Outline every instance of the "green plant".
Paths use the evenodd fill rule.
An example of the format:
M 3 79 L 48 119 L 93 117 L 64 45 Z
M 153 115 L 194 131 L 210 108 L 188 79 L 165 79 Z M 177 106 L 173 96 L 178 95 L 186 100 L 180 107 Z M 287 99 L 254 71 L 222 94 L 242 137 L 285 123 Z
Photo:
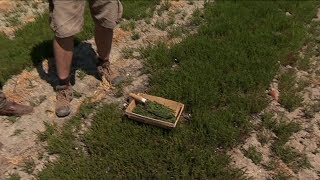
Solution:
M 44 95 L 40 95 L 42 96 L 36 97 L 34 98 L 29 101 L 30 105 L 34 107 L 38 106 L 46 100 L 48 98 Z
M 82 96 L 83 95 L 79 92 L 74 90 L 73 93 L 74 97 L 77 98 L 81 98 Z
M 265 129 L 264 129 L 260 131 L 259 132 L 257 135 L 258 140 L 261 144 L 262 146 L 268 143 L 271 139 L 271 137 L 270 132 Z
M 194 26 L 198 26 L 201 25 L 202 22 L 204 22 L 203 13 L 200 9 L 196 9 L 193 13 L 191 19 L 190 24 Z
M 151 102 L 145 105 L 141 104 L 141 103 L 136 106 L 133 111 L 134 113 L 148 117 L 161 120 L 164 121 L 174 123 L 176 120 L 175 116 L 174 111 L 162 105 L 155 102 Z
M 297 66 L 299 70 L 301 70 L 306 71 L 310 69 L 310 60 L 307 58 L 299 58 L 297 62 Z
M 50 124 L 46 122 L 44 122 L 44 125 L 46 130 L 44 132 L 40 132 L 37 134 L 38 138 L 41 142 L 47 141 L 49 137 L 51 137 L 54 133 L 56 126 L 55 124 Z
M 170 49 L 164 43 L 146 49 L 142 54 L 145 65 L 145 70 L 150 76 L 150 88 L 147 93 L 185 103 L 188 112 L 192 113 L 192 120 L 187 122 L 180 122 L 174 130 L 170 131 L 143 124 L 127 119 L 119 109 L 119 105 L 105 105 L 92 117 L 93 121 L 89 130 L 84 135 L 76 136 L 82 120 L 82 116 L 70 119 L 60 131 L 56 132 L 48 142 L 49 153 L 57 153 L 60 158 L 56 163 L 51 164 L 43 171 L 39 173 L 39 179 L 112 179 L 116 178 L 123 179 L 129 178 L 138 179 L 241 179 L 246 175 L 238 169 L 233 169 L 229 166 L 230 160 L 226 153 L 231 148 L 238 144 L 247 136 L 251 129 L 250 119 L 253 113 L 261 112 L 266 106 L 265 91 L 278 71 L 277 61 L 290 51 L 296 51 L 301 47 L 306 31 L 306 24 L 314 15 L 318 2 L 306 1 L 298 1 L 294 3 L 285 1 L 239 1 L 235 2 L 225 1 L 219 1 L 214 4 L 208 4 L 204 10 L 203 21 L 198 33 L 185 38 L 180 44 L 172 45 Z M 280 10 L 284 7 L 291 10 L 297 18 L 287 18 Z M 171 68 L 176 58 L 179 62 L 179 68 L 172 72 Z M 287 137 L 286 133 L 276 128 L 277 137 Z M 290 128 L 284 128 L 287 133 Z
M 168 37 L 171 38 L 181 37 L 182 35 L 187 33 L 188 32 L 187 28 L 186 28 L 179 26 L 177 27 L 173 27 L 168 30 Z
M 121 3 L 122 1 L 125 10 L 124 13 L 123 18 L 127 19 L 131 19 L 136 20 L 145 18 L 150 17 L 152 17 L 153 13 L 155 10 L 156 5 L 157 5 L 162 1 L 158 0 L 150 0 L 146 1 L 136 0 L 122 0 Z
M 311 119 L 309 118 L 314 118 L 314 115 L 319 112 L 320 112 L 320 103 L 319 101 L 317 102 L 309 105 L 303 109 L 304 115 L 306 118 Z
M 81 80 L 83 80 L 87 74 L 82 70 L 78 70 L 80 71 L 77 71 L 77 77 Z
M 21 134 L 24 130 L 20 129 L 16 129 L 12 135 L 10 136 L 17 136 Z
M 282 172 L 278 172 L 277 174 L 273 176 L 273 179 L 276 180 L 287 180 L 291 178 L 291 176 L 287 174 Z
M 310 164 L 305 155 L 303 155 L 295 151 L 291 148 L 285 146 L 286 142 L 288 142 L 290 138 L 292 135 L 300 130 L 300 125 L 294 122 L 287 122 L 287 121 L 284 116 L 278 121 L 279 122 L 274 121 L 274 125 L 272 126 L 272 130 L 275 134 L 277 137 L 276 141 L 272 143 L 272 150 L 274 153 L 276 155 L 284 162 L 290 167 L 294 169 L 295 170 L 297 170 L 301 168 L 305 168 L 310 166 Z
M 170 9 L 171 5 L 171 4 L 170 0 L 166 0 L 162 3 L 161 4 L 159 8 L 158 10 L 157 8 L 157 13 L 160 17 L 162 15 L 164 11 L 168 11 Z
M 132 40 L 136 40 L 140 39 L 140 33 L 139 33 L 135 31 L 135 33 L 134 31 L 131 37 Z
M 170 17 L 169 20 L 165 21 L 167 20 L 161 19 L 157 20 L 155 24 L 155 27 L 163 31 L 167 29 L 167 27 L 173 25 L 175 21 L 173 17 Z
M 316 70 L 315 73 L 317 76 L 320 76 L 320 70 Z
M 269 171 L 275 170 L 278 166 L 278 163 L 273 159 L 272 159 L 263 167 L 267 168 L 265 169 Z
M 194 0 L 188 0 L 188 4 L 191 5 L 195 4 L 194 3 Z
M 47 12 L 37 18 L 34 22 L 28 24 L 22 28 L 17 30 L 15 37 L 12 41 L 2 34 L 0 34 L 0 60 L 1 64 L 0 71 L 0 83 L 2 84 L 9 78 L 13 75 L 19 73 L 23 69 L 34 65 L 37 66 L 43 59 L 53 57 L 53 53 L 52 42 L 53 33 L 48 23 L 49 16 Z M 159 2 L 159 0 L 138 1 L 134 0 L 121 0 L 126 10 L 124 12 L 124 18 L 129 19 L 130 23 L 135 24 L 131 19 L 137 20 L 151 15 L 153 12 L 155 7 Z M 94 30 L 94 22 L 92 21 L 89 8 L 86 8 L 85 13 L 85 19 L 84 30 L 77 36 L 79 40 L 83 40 L 91 38 L 93 34 Z M 16 22 L 17 15 L 11 21 Z
M 12 123 L 14 123 L 18 121 L 19 117 L 15 116 L 11 116 L 7 117 L 6 121 L 7 120 Z
M 253 163 L 257 165 L 260 164 L 261 160 L 262 162 L 262 153 L 258 151 L 257 151 L 256 147 L 252 146 L 250 146 L 247 151 L 246 149 L 244 155 L 250 159 L 251 159 Z
M 287 56 L 287 57 L 282 60 L 281 63 L 282 66 L 288 66 L 288 65 L 293 67 L 296 66 L 298 59 L 297 55 L 298 57 L 298 55 L 292 52 L 290 52 Z
M 133 56 L 134 49 L 132 48 L 123 48 L 121 52 L 123 58 L 126 59 L 132 58 Z
M 296 86 L 295 86 L 297 82 L 296 79 L 296 73 L 293 69 L 289 69 L 289 70 L 281 75 L 279 79 L 279 89 L 281 93 L 280 100 L 280 104 L 281 104 L 287 109 L 290 111 L 292 111 L 294 110 L 301 105 L 302 99 L 301 95 L 298 94 L 298 90 Z
M 25 159 L 24 164 L 22 168 L 24 169 L 22 170 L 29 174 L 32 174 L 35 168 L 35 164 L 36 165 L 33 159 L 30 158 L 26 160 Z
M 136 27 L 136 21 L 132 20 L 128 20 L 130 21 L 124 21 L 120 24 L 120 28 L 126 31 L 131 31 L 135 29 Z
M 269 112 L 266 112 L 262 114 L 261 118 L 262 122 L 262 126 L 270 130 L 274 130 L 276 127 L 276 121 L 273 117 L 273 114 Z
M 6 19 L 7 23 L 6 25 L 7 27 L 12 26 L 14 27 L 20 24 L 21 23 L 19 17 L 20 19 L 20 15 L 17 14 L 19 13 L 14 13 L 16 14 L 13 14 L 7 17 Z
M 146 24 L 151 24 L 151 18 L 146 18 L 145 21 Z
M 301 154 L 297 152 L 291 148 L 282 146 L 273 146 L 273 150 L 281 159 L 284 163 L 286 163 L 289 167 L 293 168 L 293 170 L 297 172 L 298 170 L 302 168 L 306 168 L 311 167 L 310 163 L 307 158 L 306 155 L 302 154 Z
M 187 12 L 185 11 L 183 11 L 181 15 L 181 19 L 184 20 L 187 15 Z
M 15 173 L 11 174 L 10 174 L 9 178 L 5 179 L 8 180 L 20 180 L 21 178 L 19 174 Z
M 275 144 L 278 146 L 283 146 L 289 139 L 292 135 L 294 133 L 298 132 L 301 128 L 299 124 L 295 122 L 288 122 L 282 118 L 281 118 L 277 124 L 276 125 L 275 129 L 273 129 L 273 131 L 276 135 L 277 136 L 277 140 Z

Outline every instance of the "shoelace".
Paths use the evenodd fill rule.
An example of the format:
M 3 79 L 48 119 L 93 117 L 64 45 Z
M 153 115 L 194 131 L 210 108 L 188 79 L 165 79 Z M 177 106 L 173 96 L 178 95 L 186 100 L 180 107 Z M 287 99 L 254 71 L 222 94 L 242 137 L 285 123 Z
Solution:
M 58 99 L 60 99 L 64 100 L 69 101 L 70 97 L 71 97 L 70 94 L 69 92 L 68 94 L 68 90 L 64 89 L 63 90 L 59 90 L 58 95 Z

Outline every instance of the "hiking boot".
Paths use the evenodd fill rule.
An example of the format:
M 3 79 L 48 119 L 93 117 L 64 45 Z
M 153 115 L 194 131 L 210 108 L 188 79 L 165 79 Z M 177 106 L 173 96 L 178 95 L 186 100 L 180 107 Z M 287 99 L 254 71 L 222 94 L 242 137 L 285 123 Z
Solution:
M 97 66 L 98 73 L 101 79 L 104 77 L 112 86 L 116 86 L 123 82 L 125 80 L 124 77 L 119 74 L 119 72 L 114 72 L 110 67 L 110 63 L 109 61 L 105 61 L 99 60 L 99 62 Z
M 4 107 L 0 109 L 0 116 L 20 116 L 29 114 L 33 112 L 33 107 L 22 105 L 15 102 L 9 101 L 7 101 Z
M 56 86 L 56 107 L 55 111 L 57 116 L 60 117 L 65 117 L 69 115 L 71 111 L 70 107 L 70 103 L 73 97 L 73 91 L 71 85 L 65 85 L 59 86 L 60 85 Z

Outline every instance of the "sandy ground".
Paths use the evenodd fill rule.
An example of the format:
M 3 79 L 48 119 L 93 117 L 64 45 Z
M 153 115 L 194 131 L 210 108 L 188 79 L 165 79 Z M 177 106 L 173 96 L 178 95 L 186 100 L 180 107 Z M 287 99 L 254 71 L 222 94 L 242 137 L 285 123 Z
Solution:
M 192 13 L 194 10 L 203 8 L 204 1 L 196 1 L 191 5 L 186 1 L 173 1 L 170 9 L 160 15 L 155 14 L 148 23 L 142 20 L 137 22 L 135 31 L 140 33 L 140 38 L 137 40 L 131 40 L 132 32 L 123 30 L 118 27 L 115 31 L 114 43 L 111 57 L 112 67 L 122 73 L 127 78 L 128 82 L 124 88 L 121 96 L 117 96 L 118 89 L 109 86 L 109 84 L 99 81 L 95 76 L 97 70 L 95 66 L 96 46 L 93 39 L 82 42 L 75 50 L 73 69 L 75 81 L 73 88 L 80 95 L 71 102 L 72 110 L 72 114 L 68 118 L 58 119 L 54 113 L 55 94 L 53 86 L 57 82 L 53 57 L 45 60 L 34 69 L 26 70 L 7 81 L 3 88 L 9 99 L 25 104 L 34 106 L 35 112 L 30 115 L 24 116 L 20 118 L 4 117 L 0 117 L 0 179 L 9 177 L 11 174 L 16 173 L 23 179 L 32 179 L 37 172 L 41 170 L 46 162 L 55 160 L 56 157 L 48 155 L 45 151 L 44 144 L 40 143 L 36 134 L 45 130 L 44 122 L 48 123 L 61 124 L 66 121 L 71 117 L 75 115 L 80 105 L 86 100 L 110 103 L 113 102 L 124 103 L 126 94 L 130 92 L 143 92 L 148 85 L 148 76 L 141 71 L 142 65 L 138 48 L 149 46 L 161 41 L 169 44 L 181 42 L 181 38 L 176 38 L 170 39 L 167 32 L 156 28 L 155 25 L 158 20 L 163 20 L 168 21 L 170 16 L 174 15 L 175 22 L 170 26 L 175 27 L 184 26 L 193 29 L 188 23 Z M 0 1 L 1 14 L 0 12 L 0 30 L 5 32 L 10 31 L 9 35 L 14 37 L 14 31 L 2 24 L 7 24 L 2 18 L 11 13 L 17 8 L 16 1 Z M 24 168 L 27 161 L 35 162 L 35 170 L 31 173 L 26 173 Z M 131 49 L 131 54 L 128 59 L 123 58 L 123 49 Z M 46 2 L 36 7 L 46 6 Z
M 303 98 L 302 106 L 290 112 L 277 101 L 281 93 L 278 89 L 278 74 L 270 85 L 270 90 L 265 93 L 270 95 L 270 105 L 261 113 L 270 112 L 276 117 L 285 116 L 287 122 L 298 122 L 301 126 L 301 130 L 292 136 L 285 145 L 306 156 L 311 166 L 297 170 L 291 168 L 272 152 L 271 146 L 276 137 L 273 133 L 264 128 L 253 131 L 244 143 L 227 152 L 233 159 L 231 165 L 244 170 L 248 176 L 254 179 L 274 179 L 278 174 L 283 174 L 289 179 L 313 180 L 320 178 L 320 112 L 314 112 L 313 118 L 306 118 L 305 109 L 311 104 L 320 103 L 320 76 L 315 72 L 320 71 L 320 54 L 310 57 L 311 64 L 310 69 L 306 71 L 297 70 L 297 79 L 311 83 L 300 92 Z M 21 103 L 33 105 L 36 109 L 33 114 L 19 118 L 0 117 L 0 179 L 6 178 L 13 173 L 17 173 L 24 179 L 30 179 L 43 168 L 44 164 L 49 161 L 54 161 L 56 157 L 47 155 L 43 146 L 37 139 L 37 133 L 45 130 L 44 122 L 62 125 L 68 118 L 58 119 L 54 114 L 55 93 L 53 87 L 57 80 L 55 74 L 54 59 L 46 59 L 34 69 L 24 71 L 20 74 L 13 77 L 5 84 L 4 89 L 9 98 Z M 175 14 L 175 22 L 172 27 L 184 26 L 190 28 L 187 24 L 191 13 L 197 8 L 203 8 L 203 1 L 196 1 L 192 6 L 185 1 L 173 1 L 169 12 L 165 12 L 160 16 L 155 13 L 148 23 L 144 21 L 138 21 L 135 31 L 140 33 L 140 40 L 131 40 L 132 32 L 123 30 L 119 28 L 115 31 L 114 45 L 112 53 L 112 65 L 130 80 L 123 89 L 124 96 L 117 94 L 118 89 L 110 87 L 107 83 L 103 83 L 95 78 L 96 71 L 95 64 L 96 47 L 93 39 L 82 42 L 75 50 L 74 66 L 73 64 L 75 82 L 73 89 L 81 95 L 72 101 L 72 114 L 69 118 L 74 116 L 82 103 L 89 98 L 93 101 L 104 102 L 112 102 L 125 103 L 125 95 L 131 92 L 141 92 L 147 89 L 148 83 L 148 76 L 141 71 L 142 65 L 138 48 L 145 47 L 160 41 L 170 44 L 180 42 L 181 38 L 170 39 L 167 32 L 154 27 L 158 20 L 169 20 L 169 15 Z M 0 0 L 0 30 L 13 39 L 15 29 L 19 28 L 26 23 L 35 20 L 36 16 L 46 11 L 47 3 L 39 0 L 22 1 L 6 0 Z M 252 146 L 263 155 L 260 163 L 256 164 L 249 158 L 245 156 L 245 152 Z M 30 175 L 24 171 L 24 163 L 29 160 L 35 161 L 35 169 Z M 266 143 L 261 143 L 258 137 L 262 132 L 270 140 Z M 257 116 L 252 119 L 253 124 L 257 125 L 261 124 L 261 117 Z M 123 58 L 124 49 L 132 51 L 128 59 Z M 276 168 L 272 169 L 266 167 L 275 161 Z M 313 21 L 320 21 L 320 8 L 318 15 Z M 281 67 L 280 73 L 291 68 L 287 67 Z M 303 47 L 299 56 L 304 56 L 305 51 Z M 316 44 L 313 50 L 320 51 Z M 18 21 L 23 23 L 14 26 Z M 16 11 L 17 7 L 21 11 Z
M 320 80 L 319 72 L 320 68 L 320 61 L 319 44 L 307 45 L 300 50 L 299 57 L 303 58 L 307 52 L 307 48 L 311 48 L 312 51 L 316 52 L 310 59 L 310 68 L 304 71 L 290 66 L 282 67 L 280 69 L 279 74 L 283 73 L 292 68 L 296 70 L 297 82 L 309 82 L 307 86 L 300 92 L 299 92 L 303 99 L 302 105 L 291 112 L 284 108 L 278 101 L 281 94 L 278 89 L 278 79 L 279 75 L 278 74 L 270 85 L 270 90 L 267 92 L 270 96 L 271 101 L 267 108 L 260 114 L 267 112 L 272 113 L 273 117 L 276 118 L 284 117 L 285 122 L 294 122 L 300 124 L 301 128 L 298 132 L 293 134 L 285 145 L 293 150 L 306 157 L 311 166 L 298 169 L 294 169 L 284 162 L 272 152 L 272 142 L 278 138 L 271 132 L 263 128 L 258 130 L 254 130 L 244 143 L 233 149 L 229 153 L 233 160 L 232 164 L 234 167 L 241 168 L 246 171 L 246 174 L 254 179 L 262 180 L 265 179 L 275 179 L 281 175 L 286 176 L 287 179 L 315 180 L 320 178 L 320 154 L 319 150 L 320 144 Z M 245 156 L 245 153 L 250 147 L 254 147 L 262 156 L 262 160 L 260 163 L 256 164 L 249 158 Z M 259 142 L 258 136 L 262 133 L 268 135 L 268 142 L 264 143 Z M 313 105 L 314 106 L 313 115 L 309 117 L 306 114 L 306 109 Z M 261 126 L 261 117 L 259 116 L 252 120 L 254 124 Z M 317 17 L 312 20 L 316 22 L 320 22 L 320 10 L 319 8 Z M 267 168 L 272 163 L 276 164 L 274 168 Z M 316 27 L 320 27 L 319 23 Z

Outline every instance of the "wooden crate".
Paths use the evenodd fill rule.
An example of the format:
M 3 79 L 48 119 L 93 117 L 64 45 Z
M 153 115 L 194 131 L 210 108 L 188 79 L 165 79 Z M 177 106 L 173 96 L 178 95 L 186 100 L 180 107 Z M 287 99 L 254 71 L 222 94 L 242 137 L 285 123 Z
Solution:
M 171 109 L 175 112 L 176 121 L 173 123 L 164 121 L 157 119 L 152 118 L 133 113 L 133 111 L 136 106 L 136 101 L 134 100 L 133 99 L 126 109 L 125 113 L 129 118 L 140 122 L 156 126 L 168 129 L 172 129 L 172 128 L 176 127 L 177 124 L 182 113 L 184 109 L 184 104 L 170 100 L 155 96 L 153 96 L 141 93 L 138 93 L 138 95 L 143 97 L 151 101 L 154 101 L 167 107 Z

